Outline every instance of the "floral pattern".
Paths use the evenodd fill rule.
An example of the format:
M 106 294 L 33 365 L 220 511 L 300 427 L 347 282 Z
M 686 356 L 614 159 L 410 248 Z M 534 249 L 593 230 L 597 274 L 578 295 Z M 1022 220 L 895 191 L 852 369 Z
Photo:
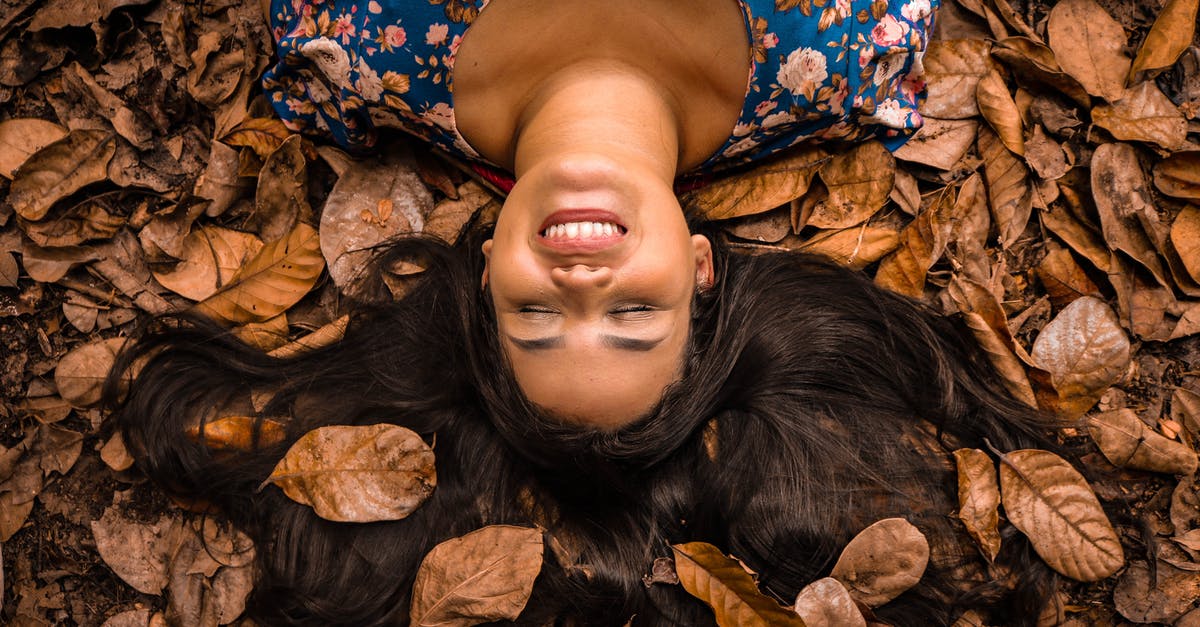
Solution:
M 706 173 L 759 159 L 809 139 L 857 140 L 875 137 L 895 149 L 923 123 L 917 109 L 925 88 L 922 60 L 939 0 L 737 0 L 742 8 L 752 57 L 743 111 L 724 146 L 697 169 Z M 456 129 L 453 104 L 453 66 L 458 47 L 474 19 L 486 8 L 489 0 L 272 0 L 271 22 L 279 60 L 263 77 L 264 88 L 281 118 L 294 130 L 323 134 L 354 152 L 371 148 L 380 128 L 399 128 L 466 160 L 485 163 Z

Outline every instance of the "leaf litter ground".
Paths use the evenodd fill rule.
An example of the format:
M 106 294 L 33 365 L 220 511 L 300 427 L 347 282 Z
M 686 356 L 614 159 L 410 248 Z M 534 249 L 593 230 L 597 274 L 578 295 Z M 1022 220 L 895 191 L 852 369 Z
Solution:
M 144 482 L 92 403 L 98 363 L 79 348 L 124 335 L 148 314 L 193 306 L 227 319 L 243 339 L 269 351 L 298 350 L 292 339 L 336 337 L 345 320 L 340 295 L 354 293 L 349 253 L 410 229 L 450 237 L 471 213 L 496 211 L 494 191 L 417 147 L 390 153 L 387 178 L 337 151 L 289 136 L 257 96 L 256 79 L 267 61 L 269 38 L 251 4 L 224 0 L 190 3 L 119 0 L 98 5 L 80 0 L 0 0 L 0 416 L 1 623 L 19 625 L 58 625 L 237 624 L 248 581 L 241 558 L 214 562 L 198 554 L 195 520 Z M 926 57 L 931 93 L 926 131 L 893 157 L 868 144 L 838 157 L 807 151 L 684 198 L 692 208 L 724 223 L 742 249 L 809 249 L 871 272 L 882 286 L 925 299 L 966 320 L 1014 393 L 1072 420 L 1066 439 L 1081 452 L 1070 459 L 1091 485 L 1117 531 L 1129 567 L 1096 583 L 1064 582 L 1056 622 L 1079 625 L 1143 622 L 1199 624 L 1200 491 L 1190 478 L 1113 466 L 1113 458 L 1162 467 L 1163 460 L 1129 452 L 1128 433 L 1153 432 L 1154 450 L 1171 451 L 1166 468 L 1194 468 L 1200 413 L 1200 51 L 1187 19 L 1197 1 L 1062 0 L 960 0 L 944 3 L 937 47 Z M 1068 305 L 1087 295 L 1090 311 L 1080 320 L 1117 320 L 1104 330 L 1126 339 L 1084 351 L 1070 341 Z M 386 191 L 365 205 L 333 184 L 367 179 Z M 286 243 L 318 225 L 325 264 Z M 403 294 L 419 266 L 394 267 L 382 287 Z M 205 528 L 203 538 L 213 546 L 241 546 L 232 530 Z M 1126 447 L 1101 453 L 1089 433 L 1112 428 L 1094 439 Z M 129 550 L 111 551 L 114 536 Z

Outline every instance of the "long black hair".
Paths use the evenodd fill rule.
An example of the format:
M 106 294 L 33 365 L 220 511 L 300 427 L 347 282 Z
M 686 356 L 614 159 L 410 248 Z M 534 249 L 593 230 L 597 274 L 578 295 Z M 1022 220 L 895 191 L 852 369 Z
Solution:
M 417 238 L 399 241 L 378 262 L 418 257 L 428 266 L 420 283 L 401 300 L 363 308 L 353 317 L 343 341 L 286 359 L 267 356 L 211 322 L 188 316 L 159 319 L 122 355 L 106 390 L 118 424 L 140 468 L 167 490 L 213 506 L 257 541 L 257 578 L 250 608 L 264 624 L 345 625 L 406 624 L 411 585 L 422 557 L 436 544 L 488 524 L 536 524 L 546 529 L 551 549 L 519 624 L 712 625 L 712 612 L 678 586 L 642 583 L 655 558 L 670 556 L 672 543 L 705 540 L 734 555 L 758 573 L 760 589 L 789 604 L 804 585 L 827 574 L 843 546 L 858 531 L 883 517 L 904 516 L 929 537 L 934 556 L 920 585 L 875 612 L 891 624 L 948 624 L 966 608 L 978 608 L 1002 624 L 1032 623 L 1056 581 L 1021 540 L 1008 541 L 999 561 L 1005 582 L 996 582 L 952 516 L 956 483 L 948 451 L 987 440 L 1002 450 L 1046 443 L 1047 429 L 1035 411 L 1009 397 L 963 327 L 909 299 L 878 289 L 865 277 L 816 257 L 789 253 L 750 255 L 731 252 L 712 231 L 718 280 L 696 298 L 684 373 L 647 417 L 616 431 L 597 431 L 563 423 L 541 413 L 521 395 L 498 342 L 492 308 L 479 283 L 486 226 L 471 225 L 454 246 Z M 364 524 L 326 522 L 272 488 L 256 490 L 292 441 L 319 425 L 403 424 L 436 445 L 438 484 L 433 496 L 404 521 Z M 213 451 L 185 435 L 187 427 L 253 395 L 271 396 L 256 415 L 284 422 L 288 437 L 250 452 Z M 143 365 L 128 393 L 119 393 L 117 375 L 138 361 Z

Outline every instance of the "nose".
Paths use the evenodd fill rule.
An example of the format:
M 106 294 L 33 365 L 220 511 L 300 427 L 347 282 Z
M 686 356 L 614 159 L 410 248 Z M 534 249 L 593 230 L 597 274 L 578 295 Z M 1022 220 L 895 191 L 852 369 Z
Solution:
M 582 290 L 592 288 L 605 288 L 611 283 L 613 274 L 611 269 L 607 267 L 593 267 L 581 264 L 571 266 L 556 267 L 552 269 L 551 274 L 552 281 L 560 288 L 572 290 Z

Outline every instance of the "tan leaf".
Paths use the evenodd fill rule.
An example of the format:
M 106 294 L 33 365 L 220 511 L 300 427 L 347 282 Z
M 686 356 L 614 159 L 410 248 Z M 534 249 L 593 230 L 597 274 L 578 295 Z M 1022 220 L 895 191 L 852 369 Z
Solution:
M 984 286 L 974 281 L 955 276 L 948 287 L 948 292 L 962 314 L 967 325 L 999 374 L 1006 389 L 1015 397 L 1031 407 L 1037 407 L 1037 401 L 1024 369 L 1015 352 L 1017 345 L 1009 330 L 1004 312 L 994 295 Z
M 168 583 L 170 562 L 184 536 L 188 531 L 178 515 L 164 514 L 152 523 L 141 523 L 130 519 L 123 515 L 118 504 L 106 508 L 100 519 L 92 522 L 91 527 L 100 556 L 112 571 L 137 591 L 151 595 L 158 595 Z
M 196 196 L 211 200 L 205 211 L 210 216 L 220 216 L 241 197 L 245 185 L 238 173 L 239 165 L 239 152 L 220 142 L 212 142 L 205 168 L 197 180 L 193 192 Z
M 190 440 L 214 450 L 248 452 L 271 446 L 283 440 L 286 435 L 286 430 L 282 422 L 266 418 L 259 419 L 251 416 L 224 416 L 219 418 L 205 422 L 202 429 L 200 424 L 191 425 L 186 433 Z
M 941 120 L 934 118 L 925 118 L 924 124 L 911 139 L 894 152 L 895 157 L 905 161 L 920 163 L 944 170 L 951 170 L 958 164 L 975 139 L 979 124 L 973 120 Z
M 887 518 L 874 523 L 855 536 L 845 548 L 829 575 L 844 584 L 855 600 L 870 607 L 878 607 L 897 597 L 918 583 L 929 561 L 929 545 L 924 535 L 912 524 L 901 518 Z
M 897 168 L 894 187 L 889 197 L 901 210 L 911 216 L 915 216 L 919 209 L 921 202 L 919 185 L 916 178 L 906 170 Z
M 792 232 L 792 213 L 789 206 L 784 206 L 767 212 L 736 218 L 726 223 L 726 231 L 737 238 L 762 243 L 778 243 Z
M 1084 86 L 1091 95 L 1101 97 L 1111 102 L 1120 99 L 1131 62 L 1124 52 L 1126 41 L 1124 30 L 1095 0 L 1062 0 L 1052 7 L 1046 28 L 1050 47 L 1054 52 L 1061 67 Z
M 952 214 L 957 217 L 949 235 L 949 253 L 954 262 L 961 267 L 963 275 L 984 284 L 992 278 L 991 261 L 985 248 L 991 225 L 991 220 L 985 186 L 981 174 L 976 172 L 964 180 L 959 187 Z
M 995 465 L 990 456 L 981 450 L 964 448 L 954 451 L 957 468 L 959 509 L 958 516 L 989 562 L 994 561 L 1000 549 L 1001 537 L 998 530 L 999 520 L 998 508 L 1000 503 L 1000 494 Z
M 1025 155 L 1025 146 L 1021 116 L 1004 80 L 998 71 L 992 69 L 978 81 L 976 93 L 981 114 L 998 135 L 1001 140 L 1010 151 L 1018 155 Z
M 60 140 L 67 135 L 67 130 L 55 123 L 37 118 L 16 118 L 0 122 L 0 175 L 11 180 L 15 171 L 33 155 L 43 148 Z
M 288 358 L 312 350 L 332 344 L 342 339 L 349 322 L 349 315 L 343 315 L 318 329 L 287 344 L 268 352 L 272 357 L 281 358 Z
M 0 492 L 0 542 L 6 542 L 18 531 L 23 527 L 35 503 L 35 499 L 21 500 L 15 492 Z
M 121 434 L 118 432 L 111 437 L 102 447 L 99 452 L 101 459 L 114 471 L 121 472 L 130 468 L 136 462 L 128 451 Z
M 769 160 L 748 171 L 735 176 L 721 178 L 711 184 L 683 194 L 680 200 L 682 205 L 695 214 L 708 220 L 722 220 L 767 211 L 802 196 L 808 189 L 813 177 L 829 156 L 820 148 L 803 148 L 783 158 Z
M 174 292 L 192 300 L 201 301 L 213 295 L 223 286 L 229 283 L 241 268 L 263 248 L 263 242 L 253 234 L 211 225 L 203 225 L 193 229 L 183 241 L 181 261 L 170 270 L 152 272 L 161 285 Z
M 289 236 L 265 246 L 224 286 L 216 293 L 196 306 L 200 312 L 216 320 L 232 324 L 239 324 L 271 318 L 286 310 L 308 293 L 318 278 L 324 265 L 320 252 L 317 232 L 304 223 L 298 223 Z
M 1130 361 L 1130 343 L 1115 314 L 1102 300 L 1089 296 L 1083 296 L 1073 301 L 1042 329 L 1034 342 L 1031 352 L 1034 361 L 1043 369 L 1049 372 L 1058 398 L 1049 409 L 1056 409 L 1059 414 L 1067 418 L 1082 416 L 1125 371 Z
M 1118 467 L 1166 473 L 1188 475 L 1197 469 L 1197 455 L 1184 444 L 1167 438 L 1151 429 L 1130 408 L 1092 415 L 1088 421 L 1089 432 L 1106 458 Z
M 317 515 L 328 520 L 350 522 L 367 522 L 403 519 L 417 509 L 433 492 L 436 482 L 433 450 L 415 432 L 400 426 L 382 423 L 366 426 L 336 426 L 319 428 L 307 433 L 294 443 L 264 483 L 277 484 L 293 501 L 312 506 Z
M 1191 150 L 1174 153 L 1154 165 L 1154 182 L 1156 187 L 1165 194 L 1173 197 L 1194 200 L 1200 200 L 1200 150 Z
M 126 223 L 126 217 L 110 212 L 103 203 L 89 200 L 72 207 L 64 212 L 54 211 L 49 218 L 39 222 L 29 222 L 22 219 L 20 223 L 26 235 L 38 246 L 51 247 L 77 246 L 89 241 L 113 237 Z
M 988 54 L 992 44 L 983 39 L 957 39 L 953 40 L 934 40 L 929 43 L 924 60 L 924 64 L 927 87 L 927 97 L 920 105 L 921 116 L 944 119 L 961 120 L 971 118 L 980 114 L 976 98 L 976 84 L 989 71 Z
M 20 275 L 20 269 L 16 260 L 12 252 L 4 251 L 0 253 L 0 286 L 5 287 L 17 287 L 17 283 Z
M 928 270 L 944 252 L 947 238 L 953 226 L 950 217 L 955 202 L 954 193 L 946 187 L 916 218 L 900 232 L 900 247 L 881 261 L 875 277 L 875 284 L 890 290 L 914 297 L 920 297 L 924 294 L 925 276 Z
M 1165 96 L 1153 81 L 1144 81 L 1124 92 L 1121 98 L 1112 104 L 1095 106 L 1092 111 L 1092 119 L 1095 124 L 1107 130 L 1117 139 L 1127 141 L 1140 141 L 1152 143 L 1168 150 L 1177 150 L 1185 144 L 1188 130 L 1187 120 L 1170 99 Z
M 430 212 L 422 233 L 441 239 L 446 242 L 453 243 L 464 226 L 476 212 L 492 210 L 498 212 L 500 203 L 492 193 L 474 180 L 469 180 L 455 189 L 457 198 L 446 198 L 439 202 Z
M 1029 538 L 1036 552 L 1051 568 L 1063 575 L 1081 581 L 1096 581 L 1110 576 L 1124 565 L 1123 551 L 1118 538 L 1086 480 L 1069 464 L 1053 453 L 1034 449 L 1011 451 L 1001 456 L 1000 481 L 1002 500 L 1008 520 Z
M 1142 44 L 1129 72 L 1130 82 L 1137 73 L 1144 70 L 1154 70 L 1168 67 L 1174 64 L 1192 42 L 1196 29 L 1197 13 L 1200 0 L 1167 0 Z
M 895 250 L 899 245 L 899 233 L 893 229 L 863 225 L 844 229 L 818 232 L 804 242 L 797 250 L 824 256 L 848 267 L 861 269 Z
M 1153 571 L 1142 561 L 1132 562 L 1117 584 L 1113 592 L 1114 606 L 1123 617 L 1136 623 L 1174 624 L 1185 627 L 1185 621 L 1175 622 L 1189 610 L 1200 596 L 1200 579 L 1195 572 L 1180 569 L 1162 560 L 1158 560 Z
M 980 155 L 984 162 L 984 175 L 992 218 L 997 230 L 1001 247 L 1007 248 L 1014 244 L 1024 231 L 1032 210 L 1032 194 L 1025 165 L 1013 155 L 990 129 L 984 128 L 979 131 L 977 144 Z
M 756 627 L 781 626 L 802 627 L 806 625 L 798 615 L 760 592 L 753 578 L 738 561 L 726 556 L 716 547 L 701 541 L 682 544 L 672 545 L 678 577 L 685 590 L 712 608 L 718 627 Z
M 1170 234 L 1170 241 L 1181 262 L 1193 280 L 1200 282 L 1200 208 L 1190 204 L 1180 212 L 1172 224 Z
M 1099 289 L 1076 261 L 1070 250 L 1052 242 L 1048 242 L 1046 255 L 1036 268 L 1036 273 L 1055 308 L 1060 309 L 1081 296 L 1099 296 Z
M 991 55 L 1008 66 L 1019 83 L 1028 85 L 1032 88 L 1043 88 L 1055 93 L 1061 93 L 1085 108 L 1091 108 L 1091 98 L 1080 82 L 1064 71 L 1050 47 L 1026 37 L 1007 37 L 993 44 Z
M 8 201 L 19 215 L 28 220 L 39 220 L 44 217 L 54 203 L 87 185 L 107 178 L 107 166 L 116 151 L 116 138 L 111 132 L 94 130 L 78 130 L 72 132 L 62 139 L 46 146 L 33 155 L 14 173 Z
M 232 328 L 232 333 L 245 343 L 267 353 L 282 347 L 288 343 L 289 327 L 286 312 L 263 321 L 251 322 Z
M 1041 179 L 1048 180 L 1057 180 L 1067 173 L 1071 166 L 1068 162 L 1066 154 L 1060 145 L 1044 133 L 1041 124 L 1036 124 L 1033 128 L 1030 138 L 1025 141 L 1025 154 L 1026 162 Z
M 807 627 L 866 627 L 867 623 L 845 586 L 835 578 L 827 577 L 812 582 L 800 591 L 792 608 L 801 618 Z
M 283 123 L 281 119 L 274 117 L 247 118 L 240 123 L 219 140 L 230 146 L 251 148 L 259 158 L 266 160 L 285 140 L 294 135 Z
M 539 529 L 502 525 L 491 525 L 437 545 L 422 561 L 413 586 L 410 622 L 415 627 L 465 627 L 491 621 L 516 619 L 525 608 L 542 565 L 544 546 L 542 533 Z
M 894 183 L 895 161 L 891 153 L 877 141 L 870 141 L 856 146 L 845 153 L 836 155 L 820 169 L 820 175 L 829 192 L 828 198 L 816 205 L 807 225 L 819 228 L 847 228 L 864 222 L 886 203 Z
M 103 384 L 116 359 L 116 355 L 124 345 L 126 338 L 115 338 L 84 344 L 74 349 L 62 357 L 55 370 L 55 383 L 62 398 L 76 407 L 89 407 L 99 402 Z
M 1151 202 L 1149 186 L 1145 179 L 1135 150 L 1130 144 L 1112 143 L 1096 147 L 1091 163 L 1091 181 L 1096 210 L 1099 215 L 1104 236 L 1110 248 L 1124 252 L 1152 273 L 1160 285 L 1167 286 L 1166 271 L 1160 259 L 1149 229 L 1144 228 L 1152 218 L 1157 222 L 1157 210 Z
M 1043 225 L 1065 242 L 1069 247 L 1091 263 L 1096 268 L 1106 273 L 1111 270 L 1111 254 L 1101 237 L 1092 229 L 1086 226 L 1069 212 L 1059 207 L 1052 207 L 1041 212 L 1041 218 Z

